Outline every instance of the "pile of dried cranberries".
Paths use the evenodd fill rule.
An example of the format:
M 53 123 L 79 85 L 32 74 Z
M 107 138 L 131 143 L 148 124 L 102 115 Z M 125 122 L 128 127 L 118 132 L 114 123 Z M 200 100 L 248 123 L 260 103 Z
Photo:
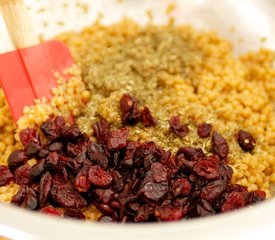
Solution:
M 152 142 L 141 143 L 128 140 L 129 129 L 111 130 L 107 121 L 102 119 L 93 125 L 94 132 L 97 142 L 92 141 L 88 136 L 80 131 L 77 125 L 66 125 L 63 117 L 52 117 L 40 126 L 40 132 L 36 129 L 25 129 L 20 134 L 21 141 L 24 146 L 23 150 L 16 150 L 8 157 L 8 167 L 0 166 L 0 185 L 5 185 L 14 180 L 20 187 L 19 191 L 14 195 L 11 202 L 16 205 L 33 210 L 38 210 L 47 214 L 65 216 L 81 219 L 86 218 L 80 209 L 92 203 L 103 214 L 99 221 L 106 222 L 138 222 L 169 221 L 211 215 L 237 209 L 261 201 L 265 199 L 265 192 L 259 190 L 248 192 L 246 187 L 230 184 L 232 169 L 227 163 L 227 157 L 229 150 L 226 140 L 214 130 L 212 136 L 213 155 L 206 155 L 201 148 L 185 147 L 180 148 L 175 155 Z M 156 126 L 157 122 L 147 107 L 140 112 L 136 99 L 128 94 L 124 94 L 120 102 L 123 125 L 133 125 L 139 122 L 143 123 L 145 127 Z M 176 115 L 170 119 L 171 130 L 179 137 L 183 137 L 189 133 L 188 125 L 182 125 Z M 253 149 L 255 142 L 251 135 L 243 131 L 237 136 L 241 147 L 248 151 Z M 204 123 L 198 126 L 199 137 L 206 138 L 211 136 L 212 128 L 210 124 Z M 26 162 L 33 158 L 37 160 L 37 164 L 31 167 Z

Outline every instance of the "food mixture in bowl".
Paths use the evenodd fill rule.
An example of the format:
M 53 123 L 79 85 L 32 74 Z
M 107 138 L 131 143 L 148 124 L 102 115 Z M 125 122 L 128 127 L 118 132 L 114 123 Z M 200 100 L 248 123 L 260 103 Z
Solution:
M 128 19 L 110 26 L 103 26 L 98 22 L 79 33 L 66 33 L 57 37 L 70 48 L 77 65 L 67 71 L 71 76 L 66 84 L 59 76 L 59 87 L 53 90 L 54 96 L 50 103 L 43 99 L 37 101 L 35 106 L 25 108 L 24 115 L 18 120 L 18 130 L 14 125 L 2 92 L 1 96 L 0 141 L 0 201 L 53 215 L 109 222 L 137 222 L 168 221 L 212 215 L 237 209 L 271 197 L 271 187 L 275 180 L 275 115 L 274 110 L 275 82 L 274 51 L 263 49 L 237 58 L 233 53 L 231 44 L 212 32 L 200 32 L 189 26 L 175 26 L 171 24 L 160 26 L 150 25 L 143 27 Z

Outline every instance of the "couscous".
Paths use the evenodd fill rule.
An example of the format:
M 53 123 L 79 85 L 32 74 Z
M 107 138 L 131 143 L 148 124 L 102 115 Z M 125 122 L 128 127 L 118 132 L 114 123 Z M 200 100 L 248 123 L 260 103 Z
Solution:
M 262 190 L 268 198 L 271 197 L 271 185 L 275 183 L 275 115 L 274 111 L 275 81 L 275 53 L 264 48 L 239 57 L 234 56 L 231 43 L 212 32 L 200 32 L 189 26 L 175 26 L 171 24 L 160 26 L 149 25 L 143 28 L 128 18 L 111 26 L 103 26 L 98 22 L 78 33 L 66 33 L 58 36 L 71 50 L 77 65 L 69 70 L 71 77 L 66 84 L 59 78 L 59 87 L 53 90 L 54 97 L 48 104 L 45 99 L 37 100 L 36 106 L 26 107 L 16 130 L 2 91 L 0 98 L 1 110 L 0 128 L 0 163 L 7 166 L 7 159 L 14 150 L 22 148 L 19 135 L 22 130 L 40 126 L 53 116 L 63 116 L 66 122 L 78 125 L 81 132 L 94 141 L 96 136 L 94 126 L 104 119 L 112 131 L 125 127 L 122 114 L 123 110 L 121 101 L 126 94 L 135 98 L 127 99 L 132 102 L 136 99 L 143 112 L 143 120 L 129 123 L 127 141 L 145 144 L 149 141 L 176 156 L 182 147 L 200 148 L 207 157 L 211 157 L 213 153 L 226 161 L 234 171 L 229 184 L 246 186 L 248 192 Z M 6 186 L 0 187 L 0 202 L 9 203 L 20 187 L 12 181 Z M 108 210 L 100 205 L 98 209 L 92 204 L 86 204 L 81 210 L 87 219 L 96 220 Z M 224 157 L 212 148 L 214 143 L 225 139 L 229 152 Z M 163 215 L 159 209 L 154 209 L 155 217 L 164 220 L 177 220 Z M 143 194 L 151 200 L 159 201 L 143 189 Z M 37 159 L 30 159 L 27 164 L 32 167 L 37 163 Z M 204 203 L 203 208 L 208 208 L 208 213 L 214 213 L 209 206 Z M 153 166 L 163 173 L 162 167 L 154 163 Z M 138 215 L 140 220 L 149 220 Z M 180 213 L 178 219 L 185 217 Z M 76 216 L 74 212 L 67 215 Z M 112 151 L 118 151 L 114 146 Z M 215 208 L 209 199 L 211 207 Z M 195 175 L 199 173 L 193 169 Z

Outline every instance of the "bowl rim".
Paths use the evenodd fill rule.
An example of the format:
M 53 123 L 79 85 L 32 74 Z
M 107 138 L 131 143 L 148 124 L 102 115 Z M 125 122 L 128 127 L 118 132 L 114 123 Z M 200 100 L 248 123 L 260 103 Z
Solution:
M 181 236 L 188 236 L 188 239 L 219 239 L 223 236 L 223 239 L 237 239 L 241 236 L 243 237 L 239 239 L 249 239 L 253 236 L 267 234 L 275 228 L 275 219 L 273 215 L 275 211 L 275 199 L 269 199 L 255 206 L 248 207 L 235 211 L 209 217 L 190 220 L 186 220 L 175 222 L 160 223 L 140 224 L 102 224 L 66 219 L 61 219 L 57 217 L 46 216 L 41 214 L 16 207 L 7 205 L 0 205 L 0 235 L 14 239 L 68 239 L 89 239 L 92 237 L 100 237 L 101 240 L 106 239 L 129 239 L 131 236 L 131 240 L 140 239 L 156 239 L 160 240 L 165 239 L 177 239 Z

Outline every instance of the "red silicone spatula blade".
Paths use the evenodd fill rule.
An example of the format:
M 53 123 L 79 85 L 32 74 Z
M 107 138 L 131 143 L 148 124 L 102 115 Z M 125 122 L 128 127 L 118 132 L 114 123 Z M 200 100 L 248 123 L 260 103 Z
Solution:
M 54 40 L 30 47 L 17 50 L 16 51 L 0 55 L 0 78 L 1 84 L 13 115 L 14 120 L 16 122 L 23 112 L 23 108 L 26 106 L 32 105 L 35 99 L 45 97 L 50 100 L 52 94 L 51 89 L 57 85 L 57 80 L 54 74 L 57 72 L 61 74 L 66 69 L 70 68 L 73 63 L 73 59 L 67 47 L 63 43 Z
M 19 50 L 21 55 L 22 60 L 24 65 L 34 92 L 37 98 L 45 97 L 48 99 L 52 96 L 51 89 L 56 86 L 56 81 L 55 72 L 62 74 L 64 70 L 70 68 L 73 63 L 73 59 L 67 47 L 62 43 L 58 41 L 54 40 L 48 42 Z
M 23 109 L 26 106 L 33 104 L 33 100 L 35 99 L 35 95 L 30 84 L 29 79 L 21 59 L 19 51 L 12 52 L 0 55 L 0 81 L 7 100 L 9 104 L 14 121 L 16 122 L 18 118 L 22 115 Z
M 17 122 L 18 118 L 22 115 L 24 107 L 33 104 L 35 99 L 45 97 L 49 99 L 52 95 L 51 89 L 57 85 L 57 80 L 54 73 L 58 72 L 61 76 L 64 70 L 71 67 L 73 63 L 72 57 L 68 49 L 63 43 L 56 41 L 51 41 L 40 44 L 38 37 L 35 33 L 33 28 L 31 19 L 28 16 L 28 10 L 23 0 L 0 0 L 0 9 L 8 30 L 11 39 L 16 51 L 0 55 L 0 81 L 11 110 L 15 122 Z

